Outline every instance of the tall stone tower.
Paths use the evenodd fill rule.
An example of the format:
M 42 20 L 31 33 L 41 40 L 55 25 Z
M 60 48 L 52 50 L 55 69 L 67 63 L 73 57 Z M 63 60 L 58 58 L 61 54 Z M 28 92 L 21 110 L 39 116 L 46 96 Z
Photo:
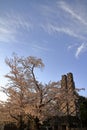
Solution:
M 60 101 L 60 111 L 62 112 L 63 116 L 68 116 L 66 115 L 70 116 L 68 115 L 72 116 L 76 116 L 77 114 L 76 98 L 75 90 L 75 86 L 73 78 L 73 74 L 71 73 L 66 74 L 68 75 L 64 75 L 62 76 L 61 85 L 61 89 L 62 99 Z

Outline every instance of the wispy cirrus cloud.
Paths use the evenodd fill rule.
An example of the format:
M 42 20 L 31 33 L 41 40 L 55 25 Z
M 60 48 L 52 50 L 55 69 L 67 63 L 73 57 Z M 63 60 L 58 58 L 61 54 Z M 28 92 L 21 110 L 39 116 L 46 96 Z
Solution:
M 16 15 L 9 13 L 5 13 L 5 15 L 1 15 L 0 20 L 0 42 L 8 43 L 11 42 L 16 42 L 17 40 L 17 35 L 19 35 L 21 31 L 20 30 L 30 31 L 32 27 L 32 25 L 30 21 L 20 14 L 14 14 Z
M 10 41 L 15 41 L 15 31 L 14 30 L 7 27 L 1 26 L 0 27 L 0 42 L 5 42 L 6 43 Z
M 87 20 L 86 16 L 87 16 L 84 9 L 82 8 L 84 7 L 85 9 L 85 5 L 83 6 L 81 4 L 81 0 L 79 3 L 75 3 L 79 5 L 77 7 L 74 3 L 74 6 L 71 4 L 64 1 L 59 1 L 58 3 L 57 1 L 57 6 L 61 9 L 66 16 L 66 20 L 69 26 L 68 27 L 70 30 L 70 32 L 66 34 L 70 35 L 71 34 L 71 36 L 76 37 L 80 40 L 81 40 L 82 43 L 80 43 L 82 44 L 78 43 L 71 45 L 68 46 L 68 50 L 73 49 L 75 49 L 75 57 L 78 58 L 79 58 L 81 54 L 87 52 L 87 43 L 85 42 L 86 40 L 87 34 L 87 30 L 86 32 L 87 28 Z M 70 21 L 71 25 L 69 23 Z M 72 32 L 74 33 L 70 33 L 71 32 Z M 84 2 L 83 3 L 84 5 Z
M 49 48 L 48 47 L 45 43 L 45 42 L 41 45 L 35 42 L 36 43 L 32 44 L 32 49 L 37 52 L 48 52 L 53 51 Z M 44 44 L 45 44 L 45 45 L 44 46 Z
M 80 12 L 76 13 L 78 12 L 74 12 L 76 11 L 66 3 L 63 1 L 59 2 L 58 3 L 59 6 L 60 4 L 60 8 L 64 10 L 66 13 L 70 14 L 70 16 L 71 16 L 73 20 L 78 20 L 78 22 L 80 22 L 85 25 L 87 25 L 87 21 L 82 17 Z
M 70 36 L 77 37 L 75 38 L 85 39 L 85 37 L 81 35 L 74 32 L 74 30 L 66 26 L 59 27 L 59 26 L 48 23 L 47 25 L 41 25 L 42 28 L 50 34 L 55 33 L 64 33 Z
M 87 51 L 87 43 L 83 43 L 79 46 L 78 45 L 75 55 L 77 59 L 80 55 L 81 54 Z
M 25 14 L 24 15 L 20 13 L 17 13 L 15 12 L 15 16 L 14 13 L 6 13 L 6 18 L 7 18 L 7 25 L 9 25 L 10 22 L 10 26 L 13 26 L 13 28 L 16 28 L 16 29 L 22 28 L 26 30 L 30 30 L 33 26 L 32 26 L 32 23 L 30 17 L 28 16 L 27 15 L 25 16 Z M 13 25 L 14 25 L 14 26 Z
M 38 45 L 34 44 L 36 45 L 33 45 L 33 49 L 38 50 L 44 51 L 48 51 L 50 50 L 46 47 L 45 47 Z
M 72 44 L 74 45 L 70 45 L 66 48 L 69 50 L 73 49 L 79 45 L 77 44 Z
M 75 49 L 75 57 L 78 58 L 79 58 L 81 54 L 87 52 L 87 43 L 85 43 L 77 44 L 79 43 L 71 45 L 68 46 L 68 50 Z
M 82 11 L 78 8 L 77 8 L 80 4 L 81 7 L 81 3 L 77 3 L 78 5 L 78 6 L 74 5 L 73 7 L 72 4 L 66 1 L 57 1 L 57 5 L 55 1 L 51 6 L 51 3 L 49 7 L 49 5 L 44 5 L 44 7 L 42 9 L 42 14 L 44 18 L 44 23 L 42 23 L 40 24 L 43 29 L 50 34 L 61 33 L 61 34 L 64 33 L 68 35 L 69 36 L 71 36 L 79 39 L 86 40 L 87 28 L 87 22 L 86 15 L 83 9 Z

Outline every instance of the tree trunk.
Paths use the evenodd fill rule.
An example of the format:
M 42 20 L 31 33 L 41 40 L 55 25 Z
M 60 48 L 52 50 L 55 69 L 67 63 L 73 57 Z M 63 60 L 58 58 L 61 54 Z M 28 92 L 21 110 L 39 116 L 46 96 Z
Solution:
M 24 130 L 25 126 L 24 127 L 24 122 L 22 116 L 20 115 L 19 121 L 17 125 L 18 129 L 19 130 Z
M 28 129 L 26 130 L 39 130 L 39 122 L 38 118 L 37 118 L 30 120 L 28 123 Z

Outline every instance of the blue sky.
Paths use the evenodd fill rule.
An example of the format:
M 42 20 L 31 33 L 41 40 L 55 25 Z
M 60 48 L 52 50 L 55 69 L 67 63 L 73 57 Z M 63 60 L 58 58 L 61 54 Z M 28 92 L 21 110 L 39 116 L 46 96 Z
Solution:
M 57 81 L 61 79 L 61 75 L 66 74 L 69 72 L 73 72 L 75 84 L 77 88 L 85 88 L 85 91 L 81 91 L 80 94 L 85 96 L 87 97 L 87 60 L 86 61 L 87 55 L 87 39 L 86 41 L 87 33 L 87 0 L 72 0 L 74 1 L 66 0 L 12 0 L 0 0 L 0 64 L 1 62 L 0 71 L 0 85 L 2 85 L 6 83 L 6 79 L 2 77 L 9 71 L 7 66 L 6 66 L 4 61 L 6 57 L 11 57 L 13 52 L 17 53 L 20 56 L 35 56 L 42 59 L 45 65 L 44 69 L 40 71 L 37 71 L 37 78 L 38 80 L 44 82 L 42 83 L 47 83 L 51 80 L 52 81 Z M 3 99 L 3 95 L 1 95 L 2 97 Z

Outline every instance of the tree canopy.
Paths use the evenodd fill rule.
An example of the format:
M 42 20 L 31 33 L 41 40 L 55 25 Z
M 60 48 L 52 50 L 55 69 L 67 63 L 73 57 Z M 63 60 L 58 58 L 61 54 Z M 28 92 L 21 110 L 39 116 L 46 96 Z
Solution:
M 59 82 L 49 82 L 48 84 L 44 84 L 44 85 L 36 79 L 34 70 L 37 68 L 41 68 L 44 67 L 42 60 L 35 57 L 29 57 L 23 58 L 25 57 L 19 57 L 16 55 L 15 55 L 11 58 L 6 58 L 6 60 L 5 61 L 10 70 L 10 72 L 4 76 L 7 78 L 8 78 L 8 84 L 3 89 L 3 90 L 6 94 L 8 97 L 8 98 L 3 110 L 9 115 L 8 121 L 12 118 L 13 120 L 13 121 L 20 125 L 24 123 L 25 123 L 25 119 L 27 120 L 31 120 L 33 116 L 33 118 L 38 118 L 41 122 L 49 116 L 51 116 L 59 113 L 58 112 L 58 111 L 56 103 L 57 102 L 56 97 L 59 92 Z M 20 128 L 22 130 L 22 127 L 23 126 L 19 126 Z

